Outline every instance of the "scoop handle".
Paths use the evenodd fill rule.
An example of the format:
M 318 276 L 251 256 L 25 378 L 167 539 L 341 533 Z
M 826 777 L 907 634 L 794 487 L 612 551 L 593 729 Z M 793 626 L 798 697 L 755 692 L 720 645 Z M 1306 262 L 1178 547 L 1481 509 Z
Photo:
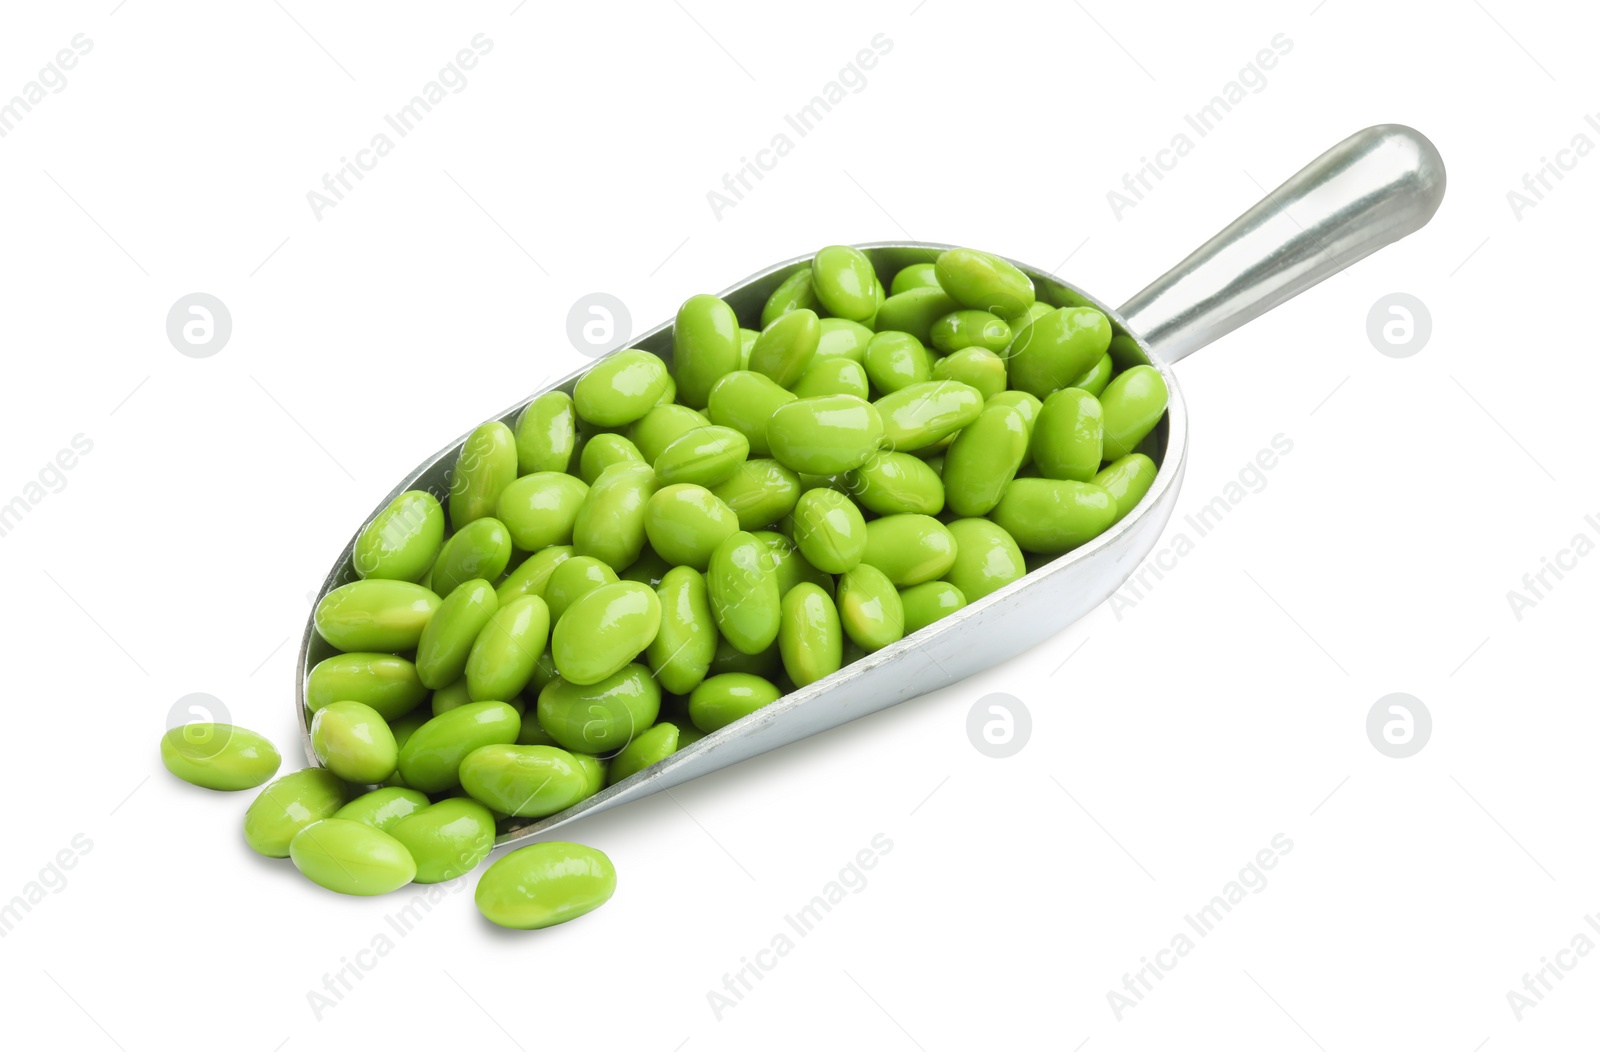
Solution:
M 1377 250 L 1423 227 L 1437 211 L 1445 192 L 1446 172 L 1440 153 L 1424 135 L 1400 124 L 1366 127 L 1328 150 L 1258 202 L 1173 268 L 1128 300 L 1119 311 L 1127 325 L 1167 362 L 1177 361 Z

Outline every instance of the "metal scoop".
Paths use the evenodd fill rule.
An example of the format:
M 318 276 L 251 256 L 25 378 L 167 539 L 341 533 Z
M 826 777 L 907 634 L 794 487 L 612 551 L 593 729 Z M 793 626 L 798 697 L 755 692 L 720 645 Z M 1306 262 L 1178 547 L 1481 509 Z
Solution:
M 1108 531 L 1013 583 L 901 640 L 778 700 L 560 813 L 536 820 L 513 818 L 502 823 L 497 845 L 525 842 L 590 814 L 656 793 L 958 681 L 1025 651 L 1068 626 L 1110 596 L 1153 549 L 1174 509 L 1187 453 L 1186 409 L 1170 365 L 1345 267 L 1427 224 L 1442 200 L 1446 179 L 1441 155 L 1423 135 L 1402 125 L 1378 125 L 1358 132 L 1318 157 L 1184 260 L 1116 309 L 1038 268 L 1016 263 L 1034 281 L 1041 301 L 1086 302 L 1106 313 L 1118 335 L 1131 338 L 1143 360 L 1160 370 L 1171 394 L 1166 416 L 1155 432 L 1160 450 L 1158 476 L 1139 505 Z M 753 275 L 720 294 L 743 319 L 757 316 L 771 291 L 810 259 L 802 256 Z M 422 464 L 379 503 L 374 514 L 408 488 L 444 493 L 464 435 Z M 932 261 L 949 244 L 886 242 L 859 245 L 885 279 L 904 264 Z M 305 676 L 314 664 L 334 653 L 308 620 L 298 656 L 295 706 L 305 724 Z M 667 322 L 632 343 L 672 362 L 672 325 Z M 354 579 L 351 538 L 317 596 Z M 572 391 L 583 369 L 545 389 Z M 539 391 L 500 416 L 508 426 Z M 315 765 L 307 727 L 304 736 L 305 752 Z

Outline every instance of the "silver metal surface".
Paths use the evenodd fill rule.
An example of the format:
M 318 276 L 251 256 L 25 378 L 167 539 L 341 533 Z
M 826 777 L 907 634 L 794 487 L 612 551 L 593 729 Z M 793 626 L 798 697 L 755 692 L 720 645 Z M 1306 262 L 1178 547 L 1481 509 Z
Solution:
M 1427 224 L 1441 203 L 1447 185 L 1444 164 L 1433 144 L 1418 132 L 1400 125 L 1378 125 L 1354 134 L 1307 165 L 1176 266 L 1127 301 L 1122 308 L 1124 320 L 1154 353 L 1172 363 L 1302 292 L 1367 255 Z
M 582 817 L 674 786 L 945 686 L 1016 655 L 1064 629 L 1111 595 L 1154 547 L 1173 511 L 1184 468 L 1187 430 L 1185 405 L 1165 353 L 1181 357 L 1334 272 L 1335 264 L 1307 257 L 1312 240 L 1287 235 L 1275 212 L 1316 202 L 1326 217 L 1314 227 L 1322 244 L 1342 246 L 1330 259 L 1348 262 L 1421 226 L 1437 206 L 1444 173 L 1436 151 L 1417 132 L 1382 125 L 1355 135 L 1313 163 L 1119 311 L 1061 279 L 1026 264 L 1016 263 L 1034 280 L 1041 300 L 1057 304 L 1087 302 L 1108 314 L 1116 333 L 1131 336 L 1148 362 L 1162 372 L 1171 394 L 1167 414 L 1155 432 L 1160 452 L 1157 478 L 1138 507 L 1106 533 L 962 610 L 777 701 L 556 815 L 538 820 L 512 819 L 503 825 L 497 845 L 526 841 Z M 744 321 L 758 317 L 767 296 L 789 274 L 810 263 L 808 256 L 787 261 L 736 284 L 721 294 Z M 442 497 L 465 434 L 420 465 L 376 506 L 374 515 L 404 490 L 422 488 Z M 949 244 L 888 242 L 859 245 L 884 279 L 909 262 L 932 261 Z M 298 655 L 295 699 L 307 757 L 315 764 L 303 707 L 306 676 L 313 664 L 334 653 L 308 619 Z M 671 325 L 666 322 L 630 343 L 672 362 Z M 355 578 L 351 564 L 352 535 L 317 596 Z M 507 409 L 498 418 L 511 425 L 524 405 L 547 390 L 570 391 L 589 365 Z M 1161 337 L 1153 344 L 1126 314 L 1130 310 Z M 1405 141 L 1413 168 L 1408 178 L 1397 145 Z M 1376 154 L 1388 158 L 1382 165 L 1359 161 Z M 1184 306 L 1180 289 L 1201 297 Z M 1318 171 L 1330 182 L 1318 185 L 1307 176 Z M 1247 252 L 1270 251 L 1269 257 L 1246 259 Z

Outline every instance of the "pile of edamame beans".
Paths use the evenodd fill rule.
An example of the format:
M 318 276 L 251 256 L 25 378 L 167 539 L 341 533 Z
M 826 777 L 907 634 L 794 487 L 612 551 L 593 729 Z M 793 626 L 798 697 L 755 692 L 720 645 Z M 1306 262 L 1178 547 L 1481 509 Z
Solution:
M 246 842 L 334 891 L 365 896 L 469 874 L 491 851 L 497 822 L 553 815 L 773 702 L 1018 580 L 1031 567 L 1090 541 L 1132 510 L 1156 478 L 1152 432 L 1167 408 L 1165 382 L 1100 310 L 1061 290 L 1047 303 L 1024 272 L 990 253 L 955 248 L 894 272 L 887 290 L 865 253 L 830 245 L 776 286 L 756 320 L 710 294 L 691 297 L 676 314 L 672 362 L 636 348 L 601 359 L 572 389 L 537 396 L 514 422 L 481 425 L 462 445 L 444 502 L 424 490 L 405 491 L 364 526 L 353 547 L 354 580 L 326 594 L 315 611 L 316 630 L 338 653 L 313 666 L 304 685 L 313 750 L 323 765 L 272 781 L 245 815 Z M 484 872 L 476 900 L 486 918 L 512 928 L 541 928 L 589 912 L 612 895 L 616 872 L 600 851 L 552 841 L 513 851 Z M 278 771 L 278 752 L 252 731 L 221 725 L 188 725 L 163 739 L 163 758 L 178 777 L 217 789 L 254 788 Z

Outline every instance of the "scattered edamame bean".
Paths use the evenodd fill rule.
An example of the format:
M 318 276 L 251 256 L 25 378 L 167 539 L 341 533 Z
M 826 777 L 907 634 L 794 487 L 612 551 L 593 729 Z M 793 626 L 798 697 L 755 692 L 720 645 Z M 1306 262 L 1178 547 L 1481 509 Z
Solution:
M 309 824 L 296 833 L 289 847 L 289 855 L 298 870 L 318 885 L 341 894 L 364 896 L 384 894 L 411 882 L 418 869 L 405 846 L 388 833 L 361 822 L 329 817 Z
M 279 768 L 281 757 L 272 743 L 253 731 L 224 723 L 196 722 L 169 729 L 161 738 L 160 749 L 163 765 L 178 778 L 204 788 L 223 791 L 234 791 L 257 787 L 270 779 Z
M 430 806 L 431 802 L 427 795 L 414 789 L 402 787 L 384 787 L 366 793 L 347 803 L 330 817 L 357 821 L 389 833 L 397 822 Z
M 283 776 L 268 784 L 250 805 L 244 819 L 244 833 L 247 844 L 261 855 L 278 858 L 289 857 L 291 841 L 300 830 L 311 823 L 330 817 L 346 803 L 346 785 L 334 773 L 323 768 L 306 768 Z
M 610 899 L 616 888 L 616 872 L 610 860 L 599 850 L 572 843 L 551 841 L 531 845 L 508 853 L 488 868 L 478 882 L 474 901 L 482 916 L 501 927 L 525 930 L 540 929 L 569 921 L 594 910 Z
M 413 878 L 417 883 L 430 884 L 451 880 L 475 869 L 493 848 L 495 821 L 489 809 L 475 799 L 455 797 L 442 800 L 394 823 L 386 832 L 406 849 L 414 864 Z

